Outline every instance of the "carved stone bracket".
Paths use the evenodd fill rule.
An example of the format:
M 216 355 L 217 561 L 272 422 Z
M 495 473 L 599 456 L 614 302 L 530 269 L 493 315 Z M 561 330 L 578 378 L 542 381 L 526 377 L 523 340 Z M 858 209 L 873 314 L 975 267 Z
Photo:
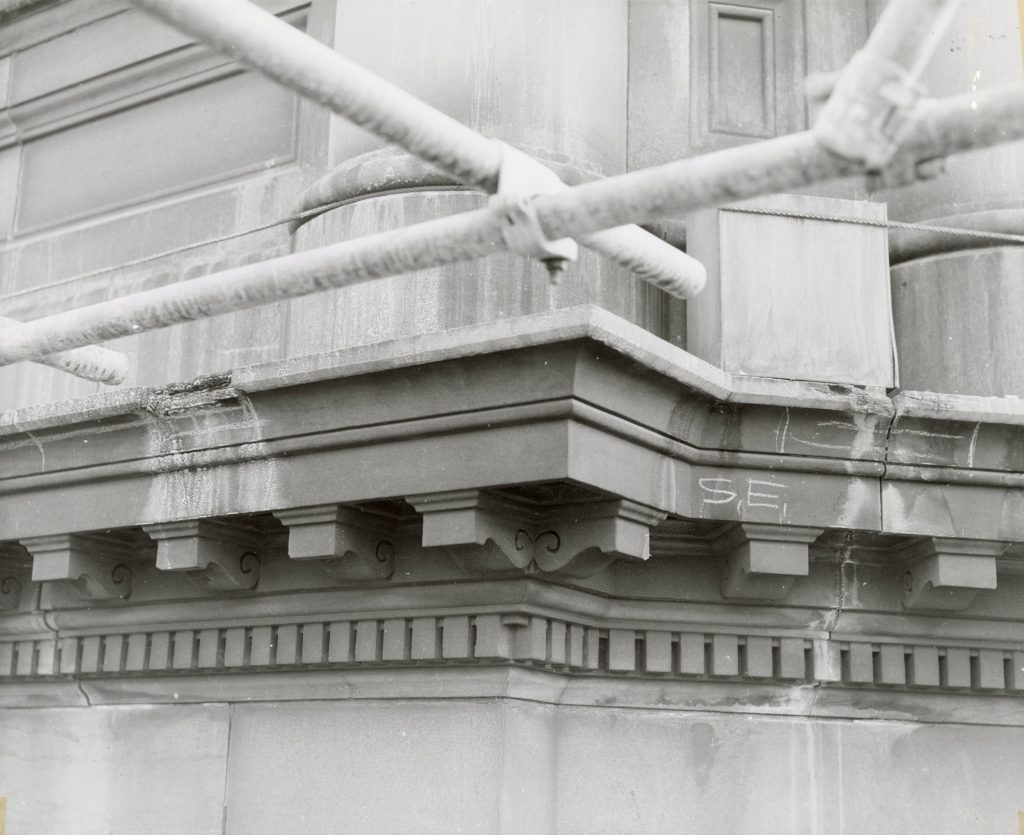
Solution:
M 73 588 L 81 598 L 93 600 L 128 598 L 132 587 L 132 571 L 126 560 L 125 545 L 96 536 L 77 534 L 61 534 L 20 540 L 32 557 L 32 580 L 38 582 L 61 582 Z
M 0 611 L 16 609 L 19 603 L 22 586 L 17 577 L 4 574 L 0 574 Z
M 993 541 L 940 538 L 929 538 L 911 546 L 904 552 L 910 560 L 900 576 L 900 586 L 903 605 L 909 609 L 925 609 L 949 611 L 964 609 L 972 603 L 979 591 L 997 588 L 997 558 L 1006 549 L 1006 543 Z
M 517 569 L 526 573 L 547 573 L 573 577 L 591 576 L 618 558 L 644 560 L 649 558 L 650 528 L 665 518 L 666 513 L 623 499 L 577 503 L 550 509 L 536 510 L 498 498 L 477 489 L 412 497 L 407 500 L 423 515 L 423 546 L 428 547 L 445 547 L 457 563 L 468 570 L 484 573 Z
M 258 541 L 251 530 L 223 522 L 211 520 L 185 520 L 143 526 L 146 533 L 157 542 L 156 567 L 162 570 L 187 572 L 187 576 L 199 586 L 211 591 L 249 590 L 255 587 L 260 577 L 260 559 L 257 553 Z
M 724 556 L 720 586 L 721 594 L 727 598 L 770 600 L 781 600 L 787 595 L 795 578 L 809 574 L 809 546 L 823 532 L 819 528 L 741 523 L 731 527 L 713 542 L 712 547 Z
M 30 575 L 31 557 L 25 548 L 15 543 L 0 545 L 0 612 L 16 609 L 20 603 L 23 586 L 23 581 Z
M 386 518 L 357 510 L 336 505 L 315 506 L 275 511 L 274 515 L 288 527 L 288 557 L 299 560 L 318 560 L 324 572 L 338 583 L 350 583 L 387 580 L 394 574 L 395 551 L 392 527 Z

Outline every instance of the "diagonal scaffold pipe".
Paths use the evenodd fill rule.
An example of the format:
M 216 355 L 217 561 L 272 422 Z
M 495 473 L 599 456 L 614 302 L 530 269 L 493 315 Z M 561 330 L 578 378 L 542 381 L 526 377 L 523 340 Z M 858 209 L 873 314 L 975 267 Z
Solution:
M 132 0 L 133 4 L 272 79 L 442 169 L 465 184 L 490 194 L 496 193 L 502 162 L 501 146 L 246 0 Z M 699 261 L 633 224 L 589 234 L 580 242 L 629 270 L 643 280 L 676 297 L 685 299 L 701 291 L 706 281 L 706 269 Z
M 504 250 L 499 211 L 487 208 L 258 263 L 38 319 L 6 333 L 0 328 L 0 366 L 96 342 L 370 280 L 473 259 Z M 545 235 L 552 240 L 616 226 L 630 220 L 646 221 L 867 172 L 866 164 L 838 156 L 822 148 L 809 131 L 597 181 L 534 198 L 532 204 Z M 906 131 L 897 165 L 900 171 L 913 170 L 914 164 L 970 149 L 1024 139 L 1024 84 L 937 101 L 918 115 Z
M 844 156 L 860 159 L 875 168 L 884 167 L 898 152 L 902 132 L 915 112 L 923 92 L 919 80 L 963 0 L 889 0 L 864 45 L 835 77 L 835 87 L 813 126 L 819 140 L 826 148 Z
M 126 379 L 129 367 L 128 356 L 112 350 L 96 346 L 88 346 L 37 358 L 35 362 L 60 370 L 86 380 L 112 385 L 120 384 Z M 17 332 L 17 328 L 23 326 L 23 322 L 0 316 L 0 328 Z

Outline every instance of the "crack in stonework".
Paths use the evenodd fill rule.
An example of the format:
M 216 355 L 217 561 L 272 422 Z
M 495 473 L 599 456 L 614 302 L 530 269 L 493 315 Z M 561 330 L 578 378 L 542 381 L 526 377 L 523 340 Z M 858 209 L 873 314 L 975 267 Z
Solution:
M 835 585 L 835 604 L 829 612 L 824 623 L 825 639 L 826 646 L 832 645 L 834 634 L 840 618 L 844 610 L 844 606 L 848 589 L 848 581 L 846 575 L 848 565 L 856 565 L 852 559 L 854 531 L 846 531 L 842 543 L 839 547 L 839 557 L 837 563 L 837 575 Z M 812 683 L 813 687 L 811 701 L 808 707 L 808 715 L 812 717 L 824 682 L 816 678 Z
M 53 666 L 59 671 L 61 663 L 61 643 L 59 639 L 59 628 L 49 620 L 53 613 L 49 611 L 40 611 L 43 624 L 53 634 L 54 654 Z M 82 683 L 80 676 L 76 673 L 70 677 L 88 708 L 93 706 L 90 698 Z M 39 612 L 42 589 L 41 583 L 36 595 L 35 608 Z

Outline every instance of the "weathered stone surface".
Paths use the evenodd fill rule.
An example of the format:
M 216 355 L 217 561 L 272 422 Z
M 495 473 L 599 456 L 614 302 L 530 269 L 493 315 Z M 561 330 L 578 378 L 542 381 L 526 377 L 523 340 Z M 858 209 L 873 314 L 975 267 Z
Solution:
M 72 586 L 83 599 L 90 600 L 116 598 L 127 598 L 131 595 L 132 575 L 130 567 L 125 561 L 125 550 L 120 543 L 113 543 L 103 538 L 69 534 L 25 539 L 21 543 L 32 556 L 32 580 L 39 582 L 54 582 Z
M 1013 278 L 1021 272 L 1024 256 L 1017 245 L 971 250 L 896 265 L 892 270 L 893 306 L 902 382 L 910 389 L 988 396 L 1019 395 L 1024 385 L 1017 348 L 1022 340 L 1020 321 L 1012 313 L 1022 304 L 1021 287 Z
M 997 559 L 1006 551 L 1007 543 L 937 538 L 932 538 L 908 549 L 908 560 L 903 577 L 902 596 L 905 607 L 913 608 L 960 611 L 970 605 L 980 591 L 994 590 L 997 585 Z
M 687 223 L 688 252 L 709 267 L 709 285 L 687 304 L 687 346 L 689 351 L 730 372 L 746 375 L 843 383 L 891 388 L 896 381 L 885 230 L 857 224 L 749 213 L 758 210 L 884 220 L 885 208 L 874 203 L 797 195 L 776 195 L 733 206 L 707 209 L 689 216 Z M 811 346 L 829 346 L 824 350 L 807 350 Z
M 228 523 L 199 519 L 160 523 L 144 526 L 145 532 L 157 542 L 156 565 L 159 570 L 183 572 L 203 588 L 210 591 L 234 591 L 255 588 L 260 576 L 259 540 L 253 531 Z
M 1024 770 L 1018 729 L 917 726 L 904 722 L 870 724 L 748 718 L 740 724 L 720 716 L 599 708 L 543 708 L 501 701 L 488 704 L 344 704 L 300 703 L 236 707 L 229 770 L 227 832 L 263 833 L 298 825 L 308 832 L 328 832 L 340 816 L 365 832 L 408 830 L 439 833 L 463 825 L 481 832 L 678 832 L 681 819 L 694 834 L 734 831 L 805 832 L 871 828 L 881 813 L 892 831 L 913 831 L 924 820 L 930 832 L 998 831 L 1024 801 L 1017 785 Z M 399 757 L 406 765 L 384 783 L 379 778 L 382 765 Z M 443 754 L 418 769 L 420 751 L 432 747 Z M 926 801 L 907 805 L 891 786 Z M 865 794 L 882 798 L 873 806 L 858 802 Z M 921 770 L 937 776 L 921 785 Z
M 288 527 L 288 554 L 291 559 L 306 560 L 317 560 L 325 573 L 339 582 L 379 581 L 389 579 L 395 571 L 395 522 L 390 519 L 335 505 L 317 506 L 276 511 L 274 515 Z
M 1019 753 L 1019 728 L 1004 737 L 996 727 L 981 731 L 955 726 L 920 727 L 912 724 L 782 723 L 753 719 L 738 726 L 718 717 L 690 717 L 685 720 L 655 712 L 633 714 L 623 711 L 572 710 L 560 712 L 558 832 L 616 831 L 677 832 L 682 820 L 690 833 L 749 832 L 802 832 L 857 831 L 882 826 L 885 831 L 922 831 L 946 833 L 1011 829 L 1024 796 L 1018 786 L 1024 763 Z M 860 802 L 866 796 L 879 798 L 873 805 Z M 621 771 L 625 758 L 634 766 Z
M 111 209 L 152 197 L 156 193 L 179 192 L 212 181 L 238 175 L 263 164 L 279 164 L 294 155 L 293 127 L 289 117 L 294 110 L 293 96 L 251 74 L 241 74 L 156 101 L 31 142 L 23 150 L 18 230 L 27 231 Z M 216 141 L 227 132 L 237 132 L 238 141 L 227 143 Z M 127 165 L 132 167 L 132 177 L 114 176 Z M 218 148 L 222 152 L 211 155 L 210 148 Z
M 503 716 L 507 709 L 501 702 L 453 704 L 429 702 L 415 703 L 310 703 L 234 706 L 227 784 L 226 833 L 267 833 L 296 830 L 308 833 L 336 833 L 339 820 L 353 830 L 367 833 L 400 831 L 439 832 L 493 830 L 502 783 L 508 781 L 510 796 L 521 780 L 534 783 L 525 759 L 503 770 L 504 748 Z
M 762 599 L 781 600 L 786 596 L 795 579 L 809 575 L 809 546 L 823 532 L 817 528 L 740 524 L 733 527 L 712 543 L 713 547 L 722 554 L 723 560 L 721 587 L 723 596 L 730 598 Z
M 831 366 L 818 384 L 735 376 L 657 339 L 682 340 L 683 309 L 589 255 L 555 288 L 530 264 L 506 256 L 123 340 L 139 361 L 133 390 L 59 406 L 45 401 L 95 390 L 42 373 L 0 370 L 0 406 L 38 405 L 0 417 L 0 547 L 20 540 L 47 557 L 0 574 L 0 706 L 0 785 L 12 829 L 69 832 L 479 831 L 483 832 L 872 831 L 987 832 L 1005 829 L 1023 803 L 1021 597 L 1024 593 L 1021 435 L 1024 413 L 1012 400 L 917 403 L 839 384 L 862 378 Z M 229 237 L 290 214 L 306 184 L 376 139 L 266 86 L 112 0 L 61 3 L 18 16 L 0 48 L 0 287 L 6 312 L 25 319 L 279 253 L 481 205 L 479 195 L 440 190 L 368 196 L 303 226 Z M 607 173 L 804 127 L 801 68 L 834 70 L 859 42 L 879 3 L 485 2 L 314 3 L 310 31 L 479 128 L 530 150 Z M 52 582 L 83 579 L 82 541 L 114 535 L 133 568 L 133 597 L 76 598 Z M 772 252 L 776 222 L 755 221 L 760 244 L 744 269 L 803 277 L 815 267 Z M 262 559 L 257 580 L 225 526 L 246 528 Z M 729 528 L 743 532 L 723 584 L 715 541 Z M 746 352 L 735 371 L 786 374 L 765 352 Z M 875 327 L 852 359 L 889 355 Z M 857 249 L 879 255 L 877 233 L 846 229 Z M 475 572 L 492 542 L 503 574 Z M 150 255 L 212 239 L 231 238 L 149 261 Z M 472 497 L 460 506 L 430 506 L 438 496 Z M 214 594 L 200 596 L 184 575 L 200 576 Z M 548 309 L 595 302 L 609 311 Z M 393 520 L 388 539 L 367 517 Z M 774 330 L 802 345 L 796 325 Z M 495 496 L 507 515 L 474 501 Z M 455 563 L 434 548 L 465 549 Z
M 44 709 L 28 711 L 0 711 L 0 780 L 7 800 L 7 831 L 98 833 L 173 833 L 190 832 L 214 835 L 222 832 L 224 777 L 228 752 L 228 707 L 223 705 L 157 707 Z
M 665 513 L 633 502 L 619 500 L 579 502 L 545 510 L 533 508 L 475 490 L 408 496 L 408 502 L 423 515 L 423 546 L 428 547 L 445 547 L 459 565 L 467 570 L 486 573 L 517 569 L 526 573 L 539 573 L 581 578 L 595 574 L 617 559 L 646 561 L 650 555 L 650 529 L 665 518 Z

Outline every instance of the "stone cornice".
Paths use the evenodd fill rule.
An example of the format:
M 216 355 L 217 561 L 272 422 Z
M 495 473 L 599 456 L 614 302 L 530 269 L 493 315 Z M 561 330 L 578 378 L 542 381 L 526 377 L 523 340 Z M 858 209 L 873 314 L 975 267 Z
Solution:
M 493 489 L 505 484 L 571 481 L 603 495 L 685 518 L 1014 542 L 1024 540 L 1024 504 L 1019 409 L 1016 400 L 898 396 L 894 401 L 860 391 L 786 381 L 739 381 L 601 309 L 586 307 L 245 369 L 158 390 L 130 390 L 5 415 L 6 435 L 0 442 L 0 492 L 8 497 L 0 511 L 0 538 L 34 537 L 419 495 L 433 490 Z M 102 509 L 90 526 L 79 504 L 55 498 L 88 486 Z M 468 463 L 439 486 L 429 471 L 448 455 Z M 301 475 L 314 459 L 327 476 L 312 482 Z M 37 507 L 49 492 L 62 512 L 40 514 Z M 388 472 L 388 481 L 372 477 L 373 466 Z M 343 466 L 355 474 L 331 476 Z
M 917 397 L 905 392 L 892 401 L 856 390 L 830 391 L 828 386 L 784 381 L 736 379 L 598 308 L 586 307 L 406 340 L 237 370 L 229 374 L 156 390 L 131 389 L 0 414 L 0 430 L 9 439 L 0 446 L 0 455 L 19 446 L 38 446 L 63 430 L 65 438 L 99 431 L 95 420 L 145 433 L 152 446 L 134 457 L 151 459 L 150 472 L 206 466 L 232 460 L 226 449 L 242 446 L 234 461 L 274 455 L 275 449 L 253 450 L 251 444 L 289 437 L 249 420 L 224 420 L 254 400 L 301 387 L 468 360 L 474 357 L 551 348 L 578 342 L 605 346 L 611 353 L 654 374 L 652 380 L 681 383 L 692 396 L 692 408 L 673 417 L 675 424 L 650 425 L 656 433 L 708 452 L 706 463 L 725 463 L 718 449 L 733 456 L 760 453 L 774 454 L 773 468 L 812 469 L 819 458 L 843 460 L 834 470 L 855 473 L 859 462 L 876 461 L 900 469 L 900 478 L 915 478 L 914 466 L 944 467 L 943 478 L 951 482 L 962 469 L 973 484 L 1015 485 L 1021 479 L 1016 467 L 1007 467 L 1005 447 L 1013 444 L 1024 410 L 1014 398 Z M 203 455 L 203 437 L 181 438 L 175 431 L 175 416 L 193 417 L 204 410 L 221 417 L 215 453 Z M 749 429 L 740 443 L 687 431 L 735 421 L 739 416 L 757 416 L 764 438 L 752 437 Z M 823 419 L 819 413 L 845 412 L 846 418 Z M 41 461 L 29 471 L 59 470 Z M 880 474 L 883 468 L 867 466 L 863 474 Z M 921 478 L 933 481 L 937 471 L 931 470 Z M 331 427 L 306 427 L 307 434 Z M 644 387 L 658 397 L 656 384 Z M 611 402 L 613 412 L 624 404 Z
M 396 579 L 333 588 L 330 578 L 288 590 L 215 597 L 197 596 L 187 579 L 175 599 L 83 601 L 42 596 L 49 612 L 36 609 L 36 586 L 18 611 L 0 616 L 0 705 L 76 704 L 84 693 L 90 704 L 181 700 L 310 698 L 310 685 L 344 697 L 393 698 L 432 677 L 439 694 L 494 697 L 494 676 L 527 670 L 562 680 L 561 689 L 515 690 L 503 696 L 584 704 L 604 686 L 612 695 L 607 703 L 684 710 L 726 709 L 787 714 L 890 718 L 923 709 L 946 720 L 1003 724 L 1011 711 L 991 705 L 1024 695 L 1024 634 L 1020 621 L 980 608 L 964 619 L 943 612 L 879 611 L 877 599 L 856 599 L 865 590 L 843 588 L 848 564 L 816 557 L 788 600 L 773 604 L 717 598 L 718 579 L 712 571 L 705 589 L 693 582 L 721 559 L 719 540 L 739 541 L 733 534 L 698 537 L 684 561 L 665 555 L 647 564 L 617 563 L 584 589 L 546 579 L 477 579 L 444 561 L 443 548 L 409 552 L 408 532 L 397 542 Z M 263 572 L 279 580 L 311 560 L 274 554 L 267 536 Z M 159 570 L 134 562 L 136 583 L 149 587 Z M 327 518 L 322 511 L 287 515 L 291 521 Z M 919 544 L 906 549 L 910 563 L 931 551 Z M 329 517 L 349 526 L 361 520 L 337 512 Z M 894 602 L 899 596 L 898 571 L 888 581 Z M 878 587 L 879 574 L 863 573 L 865 587 Z M 973 713 L 961 713 L 966 698 L 981 700 Z M 745 537 L 763 537 L 766 532 L 747 527 Z M 806 542 L 813 532 L 799 531 L 795 542 Z M 389 674 L 394 690 L 378 690 Z
M 256 678 L 268 692 L 291 692 L 293 680 L 372 677 L 385 668 L 420 679 L 427 670 L 528 670 L 559 678 L 568 692 L 594 677 L 622 681 L 631 698 L 650 701 L 658 688 L 719 695 L 741 684 L 823 704 L 831 692 L 856 715 L 867 693 L 899 693 L 899 699 L 1007 698 L 1024 691 L 1019 600 L 1024 588 L 1024 469 L 1017 459 L 1023 430 L 1013 401 L 897 397 L 784 381 L 738 381 L 600 309 L 578 309 L 252 368 L 156 390 L 136 390 L 8 415 L 0 449 L 0 528 L 6 593 L 0 603 L 0 702 L 30 691 L 60 693 L 68 682 L 112 701 L 179 691 L 183 680 Z M 708 704 L 703 696 L 681 695 L 681 705 Z M 198 695 L 211 685 L 187 684 Z

